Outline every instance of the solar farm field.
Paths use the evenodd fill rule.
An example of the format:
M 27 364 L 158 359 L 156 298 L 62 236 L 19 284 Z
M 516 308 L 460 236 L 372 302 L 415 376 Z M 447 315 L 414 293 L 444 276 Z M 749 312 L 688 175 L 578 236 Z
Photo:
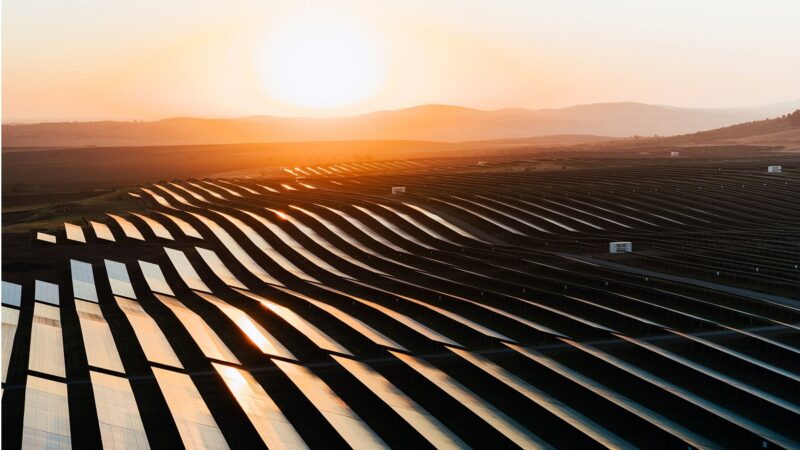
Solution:
M 669 157 L 662 152 L 560 152 L 561 157 L 511 155 L 376 161 L 285 167 L 276 176 L 161 180 L 125 190 L 137 207 L 34 231 L 3 246 L 3 448 L 383 448 L 799 448 L 800 439 L 800 156 L 790 153 L 732 157 L 720 148 Z M 610 242 L 631 242 L 632 252 L 609 253 Z M 776 159 L 783 166 L 780 173 L 766 172 Z

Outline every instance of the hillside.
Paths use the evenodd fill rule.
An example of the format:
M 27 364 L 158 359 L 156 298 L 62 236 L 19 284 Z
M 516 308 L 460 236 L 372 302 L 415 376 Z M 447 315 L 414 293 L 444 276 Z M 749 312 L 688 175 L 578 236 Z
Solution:
M 294 118 L 261 116 L 233 119 L 174 118 L 148 122 L 128 121 L 71 122 L 3 125 L 3 147 L 125 146 L 216 144 L 272 142 L 353 140 L 417 140 L 449 142 L 522 138 L 553 135 L 590 135 L 620 137 L 636 135 L 671 135 L 689 133 L 784 114 L 794 109 L 787 104 L 770 107 L 738 109 L 692 109 L 624 102 L 582 105 L 563 108 L 534 110 L 513 108 L 490 111 L 443 105 L 426 105 L 397 110 L 381 111 L 355 116 L 328 118 Z
M 792 113 L 771 119 L 749 122 L 711 130 L 659 139 L 659 143 L 683 145 L 702 144 L 739 144 L 762 145 L 779 145 L 794 149 L 800 149 L 800 109 Z

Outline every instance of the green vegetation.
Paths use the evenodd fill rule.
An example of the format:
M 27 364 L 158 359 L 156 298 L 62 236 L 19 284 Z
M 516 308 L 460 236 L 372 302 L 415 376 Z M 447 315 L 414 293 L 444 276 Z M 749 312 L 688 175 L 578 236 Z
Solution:
M 107 212 L 116 213 L 141 210 L 143 206 L 142 201 L 128 195 L 128 188 L 121 188 L 84 199 L 68 202 L 53 202 L 40 204 L 34 207 L 4 208 L 3 212 L 4 218 L 2 230 L 3 234 L 28 232 L 38 229 L 50 229 L 62 227 L 64 222 L 80 223 L 83 219 L 102 218 Z

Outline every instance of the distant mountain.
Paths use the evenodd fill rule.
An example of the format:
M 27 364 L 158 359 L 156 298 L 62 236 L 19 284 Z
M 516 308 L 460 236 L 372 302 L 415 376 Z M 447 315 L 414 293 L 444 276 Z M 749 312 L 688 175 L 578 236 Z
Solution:
M 261 116 L 233 119 L 174 118 L 148 122 L 135 121 L 129 122 L 112 121 L 27 124 L 5 124 L 2 129 L 3 147 L 172 145 L 351 140 L 418 140 L 447 142 L 504 139 L 557 135 L 589 135 L 619 137 L 685 134 L 784 114 L 800 107 L 800 101 L 765 107 L 733 109 L 692 109 L 627 102 L 580 105 L 564 108 L 534 110 L 514 108 L 487 111 L 447 105 L 426 105 L 396 110 L 379 111 L 361 115 L 331 118 L 294 118 Z

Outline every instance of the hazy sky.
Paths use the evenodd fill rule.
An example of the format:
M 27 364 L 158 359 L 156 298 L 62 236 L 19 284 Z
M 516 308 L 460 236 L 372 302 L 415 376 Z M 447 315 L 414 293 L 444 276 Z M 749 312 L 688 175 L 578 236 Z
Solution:
M 3 121 L 115 119 L 155 119 L 174 116 L 317 115 L 349 114 L 429 103 L 446 103 L 480 108 L 568 106 L 572 104 L 622 100 L 696 107 L 732 107 L 758 105 L 800 98 L 800 1 L 796 0 L 378 0 L 284 1 L 260 0 L 3 0 L 2 37 Z

